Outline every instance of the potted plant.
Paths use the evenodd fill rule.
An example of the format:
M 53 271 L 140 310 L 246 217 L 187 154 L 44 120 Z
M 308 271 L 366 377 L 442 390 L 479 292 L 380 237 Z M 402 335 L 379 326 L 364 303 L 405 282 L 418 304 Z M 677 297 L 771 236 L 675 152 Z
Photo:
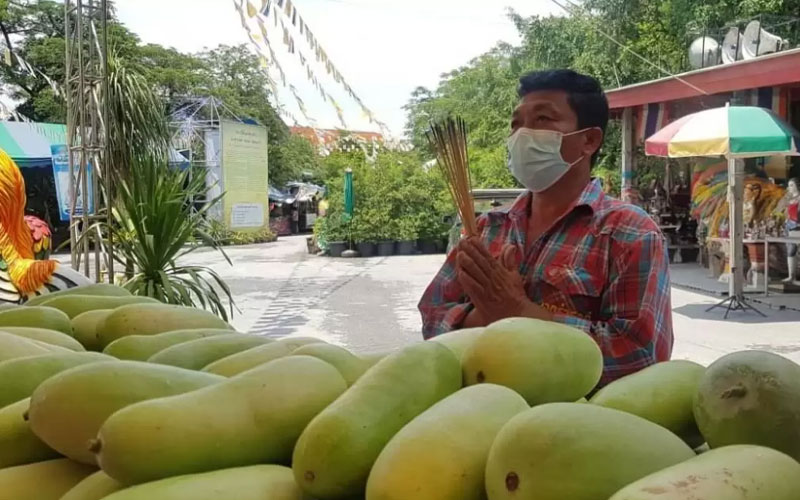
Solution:
M 427 211 L 419 215 L 417 227 L 419 238 L 418 244 L 420 251 L 424 254 L 433 254 L 440 252 L 441 242 L 446 236 L 448 228 L 444 223 L 442 217 L 433 211 Z
M 328 252 L 331 257 L 341 257 L 343 252 L 348 249 L 348 245 L 349 231 L 348 224 L 338 219 L 339 218 L 335 216 L 328 218 L 326 226 L 326 236 L 328 248 Z
M 416 242 L 418 235 L 415 218 L 407 216 L 400 219 L 396 225 L 397 251 L 397 255 L 414 255 L 416 248 Z
M 353 219 L 351 224 L 352 234 L 352 238 L 355 245 L 356 249 L 362 257 L 372 257 L 376 252 L 377 248 L 375 243 L 376 239 L 375 230 L 372 215 L 369 211 L 364 213 L 356 214 Z

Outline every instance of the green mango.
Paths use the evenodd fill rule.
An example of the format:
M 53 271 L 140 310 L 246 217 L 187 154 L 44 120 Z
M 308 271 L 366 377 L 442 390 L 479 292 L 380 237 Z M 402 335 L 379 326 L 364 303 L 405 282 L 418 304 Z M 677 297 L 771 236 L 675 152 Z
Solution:
M 96 460 L 90 446 L 102 424 L 111 414 L 131 404 L 150 399 L 179 394 L 208 386 L 225 379 L 214 375 L 171 367 L 131 361 L 110 361 L 78 366 L 48 379 L 37 387 L 32 396 L 29 414 L 31 427 L 36 435 L 51 447 L 69 458 L 82 463 L 95 464 Z
M 0 469 L 0 500 L 60 500 L 65 493 L 88 476 L 96 471 L 96 468 L 74 462 L 68 459 L 56 459 L 36 463 Z
M 800 464 L 789 456 L 770 448 L 750 445 L 732 445 L 716 449 L 654 473 L 623 488 L 612 496 L 609 500 L 732 500 L 796 500 L 800 491 Z
M 104 498 L 103 500 L 273 500 L 303 500 L 303 495 L 294 481 L 290 469 L 277 465 L 256 465 L 247 467 L 235 468 L 169 478 L 128 488 Z
M 225 329 L 191 329 L 166 332 L 154 335 L 134 335 L 121 338 L 106 346 L 103 352 L 120 359 L 146 361 L 155 354 L 169 347 L 198 339 L 233 333 L 233 330 Z
M 534 407 L 514 417 L 501 429 L 490 451 L 486 469 L 486 491 L 492 500 L 534 498 L 538 500 L 591 500 L 606 499 L 624 486 L 655 472 L 694 457 L 694 451 L 678 437 L 662 427 L 632 414 L 591 404 L 571 403 L 551 403 Z
M 152 335 L 180 329 L 212 328 L 217 329 L 233 329 L 228 323 L 207 311 L 190 307 L 160 304 L 131 304 L 116 308 L 106 319 L 97 325 L 97 334 L 100 344 L 103 348 L 115 340 L 130 335 Z
M 21 305 L 2 302 L 0 302 L 0 311 L 15 309 L 19 307 L 21 307 Z
M 292 356 L 272 362 L 210 387 L 185 394 L 147 401 L 122 409 L 106 420 L 99 432 L 97 449 L 99 465 L 112 477 L 126 484 L 136 484 L 174 476 L 263 463 L 288 464 L 297 439 L 309 421 L 345 391 L 346 383 L 335 368 L 322 360 L 308 356 Z
M 70 335 L 72 334 L 72 328 L 69 317 L 64 313 L 54 308 L 37 306 L 35 307 L 22 307 L 0 311 L 0 328 L 11 326 L 31 327 L 55 330 Z
M 701 379 L 694 402 L 694 415 L 699 428 L 711 449 L 736 444 L 748 444 L 765 446 L 784 452 L 800 462 L 800 365 L 782 356 L 764 351 L 741 351 L 723 356 L 709 366 Z
M 693 362 L 682 360 L 674 360 L 655 364 L 640 371 L 617 380 L 604 387 L 591 398 L 590 402 L 597 405 L 620 410 L 633 414 L 660 425 L 681 437 L 693 448 L 700 446 L 704 441 L 697 428 L 693 413 L 693 400 L 706 367 Z
M 93 351 L 101 351 L 102 349 L 97 333 L 97 327 L 114 309 L 97 309 L 82 313 L 72 318 L 71 322 L 73 330 L 73 336 L 83 345 L 86 350 Z
M 31 396 L 33 392 L 43 381 L 60 372 L 79 365 L 103 361 L 109 361 L 113 358 L 98 353 L 78 352 L 50 353 L 49 352 L 41 355 L 18 358 L 0 362 L 0 408 Z
M 62 311 L 71 319 L 83 313 L 94 310 L 113 309 L 125 305 L 145 303 L 154 304 L 161 304 L 156 300 L 150 297 L 132 296 L 98 296 L 73 294 L 50 298 L 39 304 L 44 307 L 51 307 Z
M 418 415 L 439 401 L 461 388 L 461 368 L 459 362 L 449 349 L 439 343 L 425 342 L 411 345 L 387 357 L 371 368 L 349 389 L 310 423 L 299 439 L 292 460 L 295 479 L 307 494 L 323 500 L 338 499 L 363 494 L 369 472 L 382 449 L 396 433 Z
M 333 365 L 340 373 L 344 378 L 348 386 L 352 385 L 367 371 L 367 363 L 346 349 L 331 344 L 323 343 L 305 345 L 291 352 L 291 355 L 307 355 L 316 357 Z
M 478 328 L 470 328 L 452 331 L 432 338 L 429 341 L 440 342 L 451 350 L 459 360 L 463 359 L 465 353 L 485 330 L 485 328 L 482 327 Z
M 67 492 L 60 500 L 102 500 L 111 494 L 125 488 L 125 486 L 112 478 L 102 471 L 99 471 L 87 477 Z
M 24 416 L 29 407 L 30 397 L 13 404 L 0 408 L 0 469 L 33 463 L 60 457 L 60 455 L 45 444 L 34 434 Z
M 14 335 L 0 330 L 0 362 L 25 357 L 45 354 L 53 352 L 52 346 L 44 343 Z
M 371 500 L 482 500 L 485 496 L 484 475 L 490 448 L 500 429 L 514 416 L 529 408 L 525 400 L 513 390 L 493 384 L 482 384 L 460 390 L 437 403 L 414 419 L 397 433 L 380 453 L 370 473 L 365 494 Z
M 232 333 L 228 335 L 202 338 L 171 346 L 155 354 L 148 359 L 149 363 L 163 364 L 196 370 L 200 370 L 217 360 L 224 358 L 233 354 L 274 342 L 274 341 L 266 337 L 248 334 Z
M 102 283 L 97 284 L 92 284 L 58 291 L 45 294 L 30 298 L 25 304 L 27 306 L 37 306 L 48 300 L 57 297 L 72 295 L 76 294 L 98 296 L 131 296 L 131 293 L 126 289 L 122 287 L 110 284 Z
M 85 351 L 83 345 L 71 336 L 59 331 L 40 328 L 28 327 L 20 327 L 7 326 L 0 327 L 0 331 L 13 334 L 21 337 L 52 345 L 59 346 L 72 351 L 80 352 Z
M 526 318 L 509 318 L 489 325 L 466 351 L 462 360 L 465 385 L 487 382 L 506 386 L 520 393 L 531 406 L 551 402 L 573 402 L 589 393 L 599 383 L 603 370 L 603 356 L 596 342 L 585 332 L 563 324 Z
M 276 342 L 237 351 L 223 357 L 217 358 L 203 368 L 204 371 L 230 377 L 246 371 L 273 360 L 290 354 L 295 350 L 305 345 L 319 343 L 323 341 L 312 337 L 283 338 Z
M 365 362 L 367 369 L 371 368 L 373 366 L 383 359 L 397 351 L 384 351 L 365 353 L 358 353 L 357 356 Z

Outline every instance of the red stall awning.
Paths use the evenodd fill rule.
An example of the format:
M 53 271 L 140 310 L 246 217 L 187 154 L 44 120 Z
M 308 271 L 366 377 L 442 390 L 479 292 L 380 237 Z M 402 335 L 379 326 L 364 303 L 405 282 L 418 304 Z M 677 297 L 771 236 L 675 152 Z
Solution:
M 618 88 L 607 92 L 611 110 L 619 110 L 624 108 L 649 104 L 756 88 L 792 84 L 800 84 L 800 48 L 724 65 L 718 65 L 673 76 Z

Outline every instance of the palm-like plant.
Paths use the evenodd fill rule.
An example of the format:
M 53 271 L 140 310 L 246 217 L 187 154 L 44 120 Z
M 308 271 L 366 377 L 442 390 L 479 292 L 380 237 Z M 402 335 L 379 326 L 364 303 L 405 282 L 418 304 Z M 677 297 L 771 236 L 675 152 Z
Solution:
M 170 135 L 165 106 L 143 76 L 125 65 L 118 57 L 114 56 L 108 59 L 109 86 L 105 98 L 108 109 L 108 124 L 107 129 L 108 137 L 109 163 L 112 167 L 112 181 L 117 181 L 129 175 L 135 158 L 144 156 L 167 157 Z
M 118 193 L 112 214 L 117 236 L 115 259 L 124 264 L 133 264 L 133 273 L 123 285 L 134 294 L 152 297 L 164 303 L 203 307 L 228 320 L 228 309 L 232 312 L 234 305 L 230 289 L 217 273 L 209 267 L 180 264 L 179 259 L 201 247 L 211 247 L 219 250 L 230 261 L 215 239 L 207 233 L 206 211 L 219 200 L 212 200 L 197 209 L 191 201 L 195 198 L 204 198 L 208 191 L 203 176 L 190 176 L 188 170 L 182 172 L 168 167 L 165 160 L 146 156 L 133 160 L 128 176 L 118 183 Z

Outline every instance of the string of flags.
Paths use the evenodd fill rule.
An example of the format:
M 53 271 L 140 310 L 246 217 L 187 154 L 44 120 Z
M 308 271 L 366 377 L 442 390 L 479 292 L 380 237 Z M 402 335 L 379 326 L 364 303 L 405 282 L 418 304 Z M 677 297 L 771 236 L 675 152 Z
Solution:
M 342 87 L 349 97 L 357 103 L 365 118 L 378 126 L 386 137 L 391 136 L 387 125 L 376 118 L 374 114 L 362 101 L 343 76 L 313 33 L 310 27 L 291 0 L 260 0 L 260 7 L 256 7 L 253 0 L 233 0 L 242 18 L 242 24 L 256 48 L 263 57 L 262 61 L 273 66 L 281 77 L 282 83 L 286 88 L 285 73 L 275 56 L 269 37 L 271 31 L 281 38 L 287 52 L 298 59 L 307 79 L 319 94 L 321 99 L 334 109 L 343 128 L 347 128 L 343 109 L 319 79 L 311 63 L 312 59 L 306 56 L 295 42 L 294 34 L 297 30 L 312 52 L 313 58 L 336 83 Z M 305 111 L 305 106 L 293 84 L 288 87 L 305 118 L 311 122 Z M 261 33 L 256 35 L 247 23 L 247 18 L 255 19 Z M 274 28 L 268 28 L 270 17 Z M 263 54 L 264 50 L 261 41 L 269 54 Z
M 4 47 L 3 61 L 6 66 L 11 67 L 17 67 L 30 76 L 34 78 L 43 78 L 51 88 L 53 92 L 56 96 L 63 96 L 62 90 L 60 85 L 43 72 L 32 65 L 23 58 L 17 54 L 12 52 L 9 47 Z M 0 102 L 0 115 L 7 117 L 11 117 L 19 121 L 29 122 L 29 118 L 8 107 L 4 104 Z
M 7 66 L 11 67 L 15 66 L 14 62 L 16 59 L 16 65 L 29 75 L 35 78 L 40 78 L 44 79 L 54 92 L 56 96 L 61 96 L 61 88 L 57 82 L 52 79 L 42 71 L 37 69 L 20 56 L 14 53 L 7 47 L 4 50 L 4 62 Z

